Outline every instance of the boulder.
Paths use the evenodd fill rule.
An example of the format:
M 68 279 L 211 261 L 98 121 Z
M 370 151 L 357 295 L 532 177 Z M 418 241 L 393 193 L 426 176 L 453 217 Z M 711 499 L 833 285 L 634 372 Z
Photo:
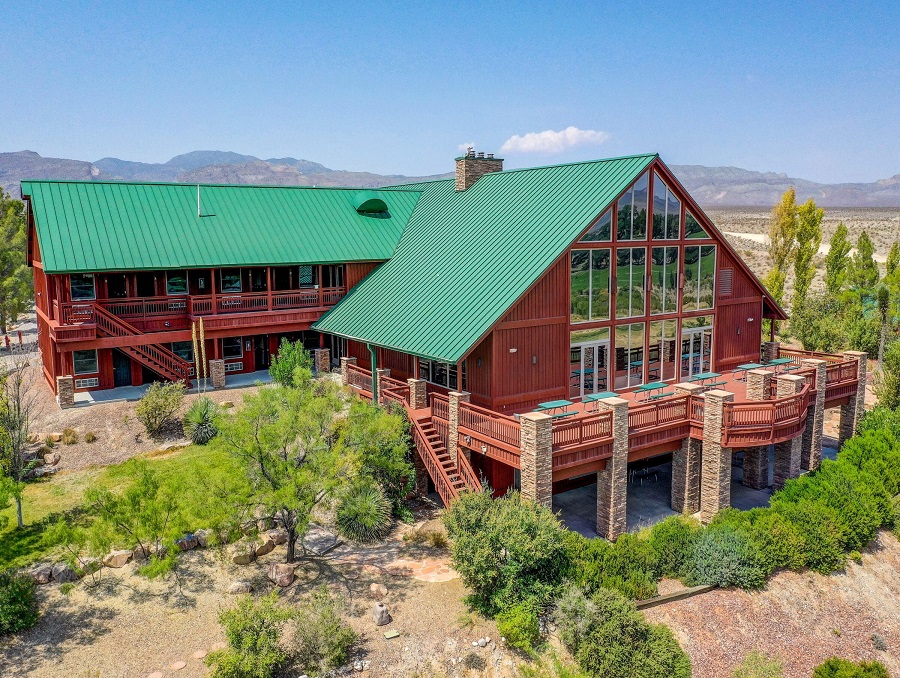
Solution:
M 272 582 L 281 587 L 286 587 L 292 584 L 294 580 L 294 565 L 285 563 L 271 563 L 268 570 L 268 577 Z
M 41 585 L 49 583 L 52 579 L 53 571 L 52 565 L 48 563 L 42 563 L 33 567 L 29 572 L 29 574 L 35 582 L 37 584 Z
M 229 546 L 229 557 L 234 564 L 241 565 L 249 565 L 256 557 L 256 550 L 254 545 L 248 540 L 241 540 Z
M 62 438 L 62 434 L 58 432 L 52 432 L 46 436 L 45 440 L 48 440 L 54 442 L 61 442 Z
M 150 557 L 151 553 L 151 548 L 148 546 L 142 546 L 138 545 L 133 549 L 132 554 L 132 560 L 136 562 L 141 562 L 146 560 Z
M 123 567 L 133 559 L 133 550 L 116 550 L 111 552 L 104 557 L 103 563 L 106 567 L 115 568 L 119 568 Z
M 288 539 L 288 532 L 283 528 L 278 527 L 267 531 L 265 534 L 268 538 L 272 540 L 276 546 L 285 544 Z
M 198 541 L 193 534 L 188 534 L 176 541 L 176 545 L 180 551 L 185 551 L 195 549 L 198 545 Z
M 259 542 L 256 547 L 256 555 L 259 556 L 266 555 L 272 552 L 275 548 L 275 542 L 265 534 L 260 535 Z
M 382 584 L 378 583 L 372 583 L 369 588 L 370 597 L 375 600 L 379 601 L 383 600 L 386 596 L 388 592 L 387 587 Z
M 35 468 L 32 472 L 32 477 L 38 478 L 50 475 L 57 471 L 51 466 L 46 465 Z
M 52 577 L 55 582 L 64 583 L 77 581 L 79 577 L 74 569 L 64 562 L 54 563 L 52 567 Z
M 229 586 L 227 592 L 232 595 L 248 594 L 252 592 L 253 588 L 251 583 L 246 581 L 234 581 Z
M 230 409 L 234 407 L 234 402 L 229 400 L 225 400 L 220 403 L 220 407 L 224 409 Z
M 392 620 L 387 608 L 383 602 L 377 602 L 373 608 L 372 619 L 376 626 L 382 626 L 390 623 Z
M 203 529 L 195 531 L 193 536 L 197 539 L 197 545 L 202 548 L 206 548 L 209 544 L 209 540 L 212 534 L 211 530 Z
M 51 453 L 45 454 L 43 458 L 44 464 L 50 466 L 54 466 L 60 462 L 61 456 L 58 452 L 52 452 Z

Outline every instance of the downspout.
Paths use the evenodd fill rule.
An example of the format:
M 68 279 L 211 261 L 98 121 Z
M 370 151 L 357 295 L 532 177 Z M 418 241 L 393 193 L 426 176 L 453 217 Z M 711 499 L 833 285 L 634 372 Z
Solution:
M 377 353 L 375 347 L 371 344 L 367 344 L 370 353 L 371 365 L 372 400 L 373 402 L 378 403 L 378 387 L 377 364 Z

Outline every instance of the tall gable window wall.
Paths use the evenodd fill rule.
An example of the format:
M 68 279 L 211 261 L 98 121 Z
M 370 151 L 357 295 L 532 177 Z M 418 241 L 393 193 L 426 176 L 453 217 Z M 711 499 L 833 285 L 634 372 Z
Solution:
M 619 200 L 617 206 L 617 239 L 621 241 L 630 240 L 644 240 L 647 236 L 648 184 L 648 177 L 645 172 Z
M 654 172 L 653 177 L 653 239 L 676 240 L 680 239 L 680 225 L 681 203 L 668 187 L 662 180 L 658 174 Z

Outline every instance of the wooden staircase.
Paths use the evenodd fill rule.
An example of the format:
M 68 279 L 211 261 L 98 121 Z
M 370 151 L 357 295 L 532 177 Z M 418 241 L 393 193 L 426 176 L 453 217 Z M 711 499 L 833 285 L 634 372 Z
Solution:
M 190 376 L 190 364 L 161 345 L 157 344 L 148 344 L 136 346 L 121 346 L 117 348 L 161 376 L 172 381 L 183 381 L 188 389 L 191 385 Z M 96 303 L 93 307 L 93 317 L 99 335 L 113 337 L 138 336 L 144 333 Z
M 414 444 L 445 506 L 449 506 L 464 491 L 480 491 L 481 483 L 469 464 L 464 454 L 459 453 L 459 464 L 455 463 L 433 424 L 430 411 L 410 411 Z

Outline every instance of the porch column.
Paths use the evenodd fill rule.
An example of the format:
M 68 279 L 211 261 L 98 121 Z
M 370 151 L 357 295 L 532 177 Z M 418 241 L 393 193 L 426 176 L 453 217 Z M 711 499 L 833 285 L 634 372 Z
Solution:
M 780 354 L 780 342 L 774 341 L 768 341 L 762 343 L 761 358 L 764 363 L 778 358 Z
M 671 498 L 671 506 L 674 511 L 684 514 L 693 514 L 700 510 L 701 453 L 702 449 L 702 441 L 688 436 L 682 440 L 681 448 L 673 452 Z M 680 383 L 674 385 L 674 392 L 679 395 L 685 394 L 696 397 L 703 391 L 703 387 L 694 383 Z
M 74 378 L 70 375 L 56 377 L 57 403 L 61 409 L 69 408 L 74 406 Z
M 627 472 L 628 450 L 628 401 L 621 398 L 610 398 L 597 401 L 601 410 L 612 410 L 612 429 L 613 433 L 612 456 L 606 459 L 606 469 L 597 472 L 597 513 L 596 530 L 598 535 L 612 541 L 627 530 Z
M 770 445 L 762 445 L 744 449 L 744 475 L 742 484 L 755 490 L 765 490 L 769 485 L 769 473 Z M 768 400 L 771 392 L 771 384 L 774 374 L 769 370 L 756 369 L 748 371 L 746 375 L 747 400 L 760 401 Z
M 226 383 L 224 359 L 215 359 L 209 361 L 209 376 L 211 385 L 213 389 L 223 389 Z
M 821 464 L 824 421 L 824 409 L 826 390 L 826 370 L 827 362 L 819 359 L 803 359 L 801 364 L 805 368 L 811 368 L 815 370 L 812 384 L 816 390 L 815 397 L 807 411 L 806 427 L 802 439 L 801 462 L 801 468 L 812 471 L 817 470 Z
M 349 383 L 349 370 L 350 365 L 356 366 L 357 361 L 357 357 L 341 357 L 340 361 L 341 367 L 341 381 L 342 385 L 347 386 Z
M 383 378 L 386 377 L 390 377 L 390 369 L 377 368 L 376 370 L 377 376 L 377 397 L 373 393 L 373 400 L 378 404 L 382 404 L 384 387 Z
M 788 440 L 776 443 L 773 476 L 773 490 L 778 490 L 784 487 L 786 480 L 800 476 L 802 444 L 803 436 L 801 435 Z M 805 384 L 805 378 L 792 374 L 784 375 L 776 375 L 777 397 L 781 398 L 790 396 L 800 392 Z
M 272 296 L 273 292 L 272 287 L 272 271 L 271 266 L 266 266 L 266 272 L 267 308 L 269 311 L 273 310 L 273 301 Z
M 857 360 L 857 369 L 858 385 L 856 394 L 851 396 L 848 403 L 841 406 L 840 413 L 839 446 L 855 434 L 860 419 L 864 411 L 865 393 L 865 387 L 867 376 L 867 353 L 856 351 L 844 351 L 843 355 L 845 359 L 849 360 L 853 359 Z
M 314 367 L 317 375 L 321 376 L 329 373 L 331 368 L 330 361 L 330 350 L 326 348 L 313 349 L 313 357 Z
M 702 453 L 701 506 L 701 521 L 708 524 L 718 512 L 730 506 L 730 497 L 732 449 L 722 445 L 724 426 L 724 404 L 734 402 L 734 394 L 723 390 L 716 389 L 705 392 L 705 398 Z
M 552 507 L 552 416 L 537 412 L 529 412 L 520 416 L 521 440 L 520 468 L 521 478 L 521 496 L 548 507 Z
M 470 394 L 466 392 L 453 391 L 448 394 L 449 411 L 448 416 L 448 433 L 447 448 L 455 467 L 458 464 L 459 444 L 459 409 L 460 403 L 466 403 L 470 402 Z
M 409 404 L 411 409 L 415 410 L 427 408 L 428 404 L 427 397 L 427 381 L 420 379 L 415 379 L 409 378 L 407 382 L 409 386 L 410 394 Z

